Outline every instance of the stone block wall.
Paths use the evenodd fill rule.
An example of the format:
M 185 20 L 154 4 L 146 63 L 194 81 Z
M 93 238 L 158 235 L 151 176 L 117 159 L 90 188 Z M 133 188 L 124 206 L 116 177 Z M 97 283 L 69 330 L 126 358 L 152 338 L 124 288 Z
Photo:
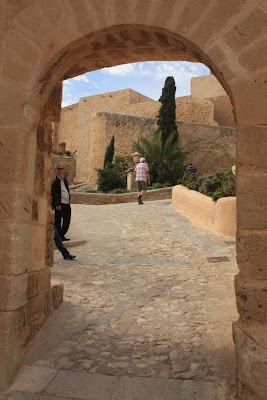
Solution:
M 137 117 L 129 115 L 116 114 L 114 113 L 98 112 L 93 115 L 92 124 L 92 133 L 90 155 L 89 182 L 93 184 L 97 183 L 97 174 L 94 168 L 103 168 L 104 158 L 107 146 L 108 146 L 113 135 L 114 135 L 115 149 L 114 155 L 127 156 L 132 154 L 132 146 L 133 142 L 138 140 L 139 136 L 149 136 L 157 127 L 156 119 L 151 119 L 143 117 Z
M 235 127 L 235 122 L 233 110 L 233 107 L 230 100 L 228 96 L 219 96 L 215 97 L 212 97 L 208 99 L 214 106 L 214 119 L 218 124 L 219 125 L 229 127 Z
M 233 107 L 229 97 L 220 83 L 214 75 L 209 75 L 205 76 L 197 77 L 191 79 L 191 95 L 199 98 L 208 100 L 213 104 L 214 108 L 214 119 L 218 125 L 230 127 L 235 127 L 235 120 L 233 111 Z
M 224 89 L 220 82 L 219 82 L 213 74 L 212 74 L 204 76 L 196 77 L 191 78 L 191 94 L 192 96 L 206 99 L 207 98 L 221 96 L 227 96 L 227 94 Z
M 0 267 L 1 271 L 0 288 L 0 301 L 1 305 L 0 320 L 0 386 L 3 390 L 10 384 L 21 364 L 25 347 L 28 342 L 44 323 L 53 309 L 52 294 L 50 278 L 50 269 L 53 265 L 53 218 L 51 208 L 51 160 L 52 138 L 52 121 L 58 122 L 59 118 L 61 98 L 61 82 L 59 82 L 51 93 L 36 124 L 28 137 L 23 135 L 24 131 L 20 130 L 21 135 L 17 139 L 19 147 L 15 147 L 22 162 L 19 169 L 25 173 L 25 180 L 20 182 L 21 177 L 17 176 L 16 189 L 9 187 L 6 194 L 1 200 L 3 206 L 0 213 L 1 225 L 1 236 Z M 15 168 L 10 168 L 13 174 L 17 173 Z M 12 152 L 7 150 L 9 157 Z M 17 219 L 13 218 L 16 211 Z M 17 145 L 13 142 L 13 147 Z M 15 157 L 13 161 L 15 166 Z
M 214 111 L 213 104 L 208 100 L 203 99 L 190 96 L 185 96 L 176 98 L 176 119 L 184 121 L 191 122 L 210 124 L 217 124 L 214 120 Z M 157 101 L 149 101 L 145 103 L 131 105 L 128 109 L 126 113 L 131 115 L 149 117 L 157 118 L 159 114 L 161 103 Z
M 225 168 L 230 168 L 235 162 L 235 146 L 236 140 L 235 129 L 211 125 L 190 123 L 179 121 L 177 123 L 182 149 L 188 153 L 187 162 L 193 162 L 197 167 L 200 174 L 211 174 Z M 132 154 L 132 144 L 141 136 L 149 137 L 157 127 L 157 119 L 111 113 L 99 112 L 94 114 L 92 122 L 92 136 L 90 157 L 92 166 L 89 172 L 90 183 L 95 184 L 97 180 L 97 174 L 94 168 L 103 168 L 104 154 L 113 134 L 115 141 L 115 155 L 127 156 Z
M 94 160 L 91 156 L 94 151 L 90 151 L 91 143 L 95 141 L 92 125 L 95 120 L 93 116 L 95 112 L 106 112 L 117 113 L 142 117 L 157 117 L 161 103 L 157 101 L 152 100 L 145 96 L 130 89 L 86 97 L 80 99 L 79 103 L 72 106 L 66 107 L 62 110 L 61 120 L 55 130 L 57 137 L 55 141 L 57 148 L 61 142 L 66 142 L 66 149 L 74 152 L 77 148 L 77 168 L 76 181 L 90 181 L 92 171 L 95 167 Z M 214 120 L 214 107 L 212 102 L 206 99 L 189 96 L 176 98 L 176 116 L 177 120 L 207 124 L 217 124 Z
M 229 168 L 236 163 L 236 131 L 234 128 L 190 123 L 179 121 L 177 125 L 180 137 L 181 149 L 189 153 L 186 162 L 191 162 L 196 165 L 200 174 L 212 174 L 223 169 Z
M 88 181 L 89 177 L 90 161 L 91 163 L 90 157 L 91 133 L 91 129 L 93 114 L 98 111 L 125 112 L 128 108 L 130 104 L 141 102 L 141 103 L 152 100 L 147 97 L 142 95 L 130 89 L 129 89 L 106 93 L 99 95 L 81 98 L 79 102 L 78 113 L 78 131 L 77 138 L 78 136 L 77 151 L 77 181 Z
M 32 223 L 30 229 L 30 242 L 31 252 L 27 272 L 27 278 L 26 303 L 22 310 L 23 314 L 23 324 L 21 328 L 21 336 L 22 344 L 25 345 L 39 329 L 43 324 L 52 311 L 53 307 L 52 301 L 51 282 L 50 283 L 51 274 L 50 269 L 53 265 L 53 254 L 51 245 L 53 240 L 53 227 L 52 223 L 53 219 L 51 207 L 51 153 L 52 143 L 51 139 L 52 135 L 52 126 L 50 120 L 44 119 L 40 121 L 37 130 L 37 145 L 35 167 L 35 171 L 32 216 Z
M 76 159 L 78 159 L 78 162 L 76 166 L 76 179 L 83 181 L 88 181 L 89 154 L 90 147 L 90 136 L 89 138 L 90 133 L 91 115 L 88 111 L 88 105 L 85 99 L 80 99 L 78 110 L 77 138 L 77 146 Z
M 72 153 L 77 150 L 77 134 L 78 114 L 78 110 L 79 104 L 73 104 L 73 105 L 63 108 L 61 114 L 60 121 L 57 125 L 57 144 L 54 148 L 54 150 L 59 150 L 58 145 L 62 142 L 66 142 L 66 149 Z
M 214 111 L 213 104 L 207 100 L 195 97 L 189 96 L 185 96 L 176 99 L 176 119 L 188 122 L 203 124 L 208 124 L 212 125 L 217 123 L 214 120 Z

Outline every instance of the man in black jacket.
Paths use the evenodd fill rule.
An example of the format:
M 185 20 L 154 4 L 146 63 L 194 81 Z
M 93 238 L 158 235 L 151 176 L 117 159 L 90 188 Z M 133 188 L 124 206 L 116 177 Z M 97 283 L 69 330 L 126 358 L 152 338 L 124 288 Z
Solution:
M 51 195 L 52 193 L 52 207 L 55 211 L 55 226 L 60 236 L 62 241 L 66 241 L 71 240 L 64 237 L 67 232 L 70 224 L 71 216 L 70 198 L 68 182 L 63 174 L 64 168 L 62 163 L 55 163 L 54 170 L 56 175 L 55 179 L 52 184 Z

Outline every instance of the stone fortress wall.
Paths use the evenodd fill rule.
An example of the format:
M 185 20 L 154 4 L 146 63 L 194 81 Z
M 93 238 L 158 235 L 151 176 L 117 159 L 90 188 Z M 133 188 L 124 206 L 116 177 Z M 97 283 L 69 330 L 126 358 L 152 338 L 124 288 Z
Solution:
M 204 174 L 211 174 L 219 170 L 229 167 L 234 164 L 235 160 L 236 140 L 235 129 L 216 125 L 200 124 L 178 121 L 177 123 L 181 144 L 181 148 L 189 153 L 186 162 L 192 162 L 197 165 L 199 173 Z M 102 168 L 105 152 L 114 134 L 114 139 L 115 155 L 128 156 L 132 155 L 132 142 L 137 141 L 140 136 L 150 137 L 153 131 L 157 129 L 157 118 L 142 117 L 115 113 L 97 112 L 92 119 L 91 164 L 98 168 Z M 96 182 L 98 177 L 94 168 L 90 172 L 90 182 Z
M 79 104 L 73 104 L 73 105 L 66 107 L 62 110 L 61 119 L 60 123 L 58 124 L 57 137 L 57 147 L 62 143 L 66 143 L 66 149 L 74 153 L 77 148 L 77 128 L 78 122 Z
M 235 121 L 233 112 L 232 105 L 228 96 L 226 95 L 224 96 L 213 97 L 206 99 L 209 100 L 214 106 L 214 118 L 218 125 L 230 127 L 235 127 Z
M 89 173 L 90 169 L 94 169 L 94 166 L 90 166 L 91 152 L 90 148 L 91 144 L 91 126 L 93 113 L 98 111 L 117 112 L 126 112 L 129 106 L 133 103 L 140 103 L 152 100 L 149 98 L 130 89 L 125 90 L 118 90 L 120 91 L 106 93 L 99 95 L 81 98 L 79 102 L 77 132 L 73 134 L 77 136 L 77 152 L 76 157 L 77 163 L 76 176 L 79 181 L 89 181 Z M 65 121 L 64 116 L 62 121 Z
M 66 143 L 66 149 L 76 154 L 76 181 L 87 181 L 92 184 L 96 184 L 96 173 L 95 168 L 103 166 L 105 150 L 113 134 L 117 137 L 116 146 L 120 147 L 120 154 L 129 155 L 132 151 L 132 142 L 137 140 L 138 136 L 151 132 L 157 128 L 156 121 L 150 122 L 150 118 L 157 118 L 159 111 L 160 103 L 130 89 L 126 89 L 93 96 L 81 98 L 78 104 L 63 108 L 61 114 L 61 120 L 57 127 L 57 147 L 62 142 Z M 191 96 L 176 97 L 176 120 L 197 124 L 204 124 L 215 128 L 216 125 L 234 127 L 234 118 L 231 103 L 223 88 L 213 75 L 191 78 Z M 194 124 L 194 132 L 198 131 L 204 133 L 201 125 L 197 128 Z M 128 116 L 122 123 L 122 117 L 118 118 L 116 114 Z M 116 120 L 117 134 L 111 122 Z M 234 144 L 235 139 L 231 139 L 230 150 Z M 123 133 L 118 134 L 121 130 L 121 124 L 124 124 Z M 197 165 L 200 170 L 207 170 L 201 165 Z M 232 156 L 231 164 L 235 163 L 235 156 Z M 112 129 L 106 126 L 111 123 Z M 107 113 L 112 113 L 109 119 Z M 214 129 L 215 137 L 218 131 Z M 132 122 L 127 125 L 126 120 Z M 220 168 L 219 164 L 215 171 Z M 135 116 L 132 120 L 130 116 Z M 206 155 L 206 150 L 202 149 Z M 230 136 L 233 137 L 233 131 Z M 207 150 L 209 147 L 207 142 Z
M 214 75 L 208 75 L 206 76 L 197 77 L 191 79 L 191 95 L 194 97 L 205 99 L 209 101 L 213 104 L 214 108 L 214 118 L 218 125 L 231 127 L 235 127 L 235 123 L 232 105 L 230 100 L 220 82 L 216 79 Z
M 184 96 L 176 98 L 176 119 L 185 121 L 190 122 L 202 123 L 207 124 L 218 124 L 214 120 L 214 107 L 212 103 L 204 99 L 194 97 L 190 96 Z M 127 114 L 138 116 L 151 117 L 155 118 L 158 117 L 159 111 L 161 104 L 159 101 L 152 101 L 140 104 L 132 104 L 127 111 Z

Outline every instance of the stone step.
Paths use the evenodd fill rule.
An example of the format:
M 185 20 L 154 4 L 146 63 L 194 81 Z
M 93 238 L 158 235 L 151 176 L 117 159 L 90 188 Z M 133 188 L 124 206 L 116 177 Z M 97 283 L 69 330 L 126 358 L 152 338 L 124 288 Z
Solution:
M 206 381 L 186 380 L 180 380 L 157 378 L 153 378 L 120 376 L 112 376 L 79 372 L 67 370 L 59 370 L 37 366 L 24 365 L 22 370 L 11 387 L 8 392 L 0 394 L 0 400 L 54 400 L 63 399 L 68 400 L 73 399 L 96 400 L 206 400 L 231 400 L 235 398 L 227 393 L 227 388 L 225 383 L 218 383 Z

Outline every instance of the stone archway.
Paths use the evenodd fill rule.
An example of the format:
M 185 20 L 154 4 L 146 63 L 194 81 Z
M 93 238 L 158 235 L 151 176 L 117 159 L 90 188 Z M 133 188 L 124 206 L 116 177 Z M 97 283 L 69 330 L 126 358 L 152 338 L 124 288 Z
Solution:
M 1 387 L 5 387 L 12 379 L 20 364 L 22 355 L 22 335 L 29 337 L 37 321 L 40 325 L 50 311 L 51 296 L 49 267 L 51 263 L 50 252 L 46 247 L 47 239 L 47 225 L 49 221 L 49 153 L 51 145 L 50 122 L 57 121 L 60 101 L 60 81 L 87 71 L 117 64 L 145 60 L 176 60 L 201 61 L 207 65 L 221 82 L 231 99 L 235 110 L 237 135 L 238 233 L 237 255 L 240 272 L 236 280 L 236 291 L 240 320 L 234 324 L 234 329 L 240 389 L 240 398 L 264 398 L 264 376 L 266 372 L 266 269 L 265 264 L 266 244 L 266 201 L 264 173 L 266 156 L 267 117 L 266 112 L 266 36 L 262 32 L 267 20 L 266 2 L 248 0 L 218 2 L 214 0 L 204 1 L 200 9 L 198 0 L 191 2 L 170 0 L 166 2 L 109 0 L 74 2 L 70 0 L 40 2 L 30 0 L 19 4 L 4 2 L 1 25 L 5 30 L 1 31 L 1 132 L 1 243 L 0 308 L 1 318 L 0 365 Z

